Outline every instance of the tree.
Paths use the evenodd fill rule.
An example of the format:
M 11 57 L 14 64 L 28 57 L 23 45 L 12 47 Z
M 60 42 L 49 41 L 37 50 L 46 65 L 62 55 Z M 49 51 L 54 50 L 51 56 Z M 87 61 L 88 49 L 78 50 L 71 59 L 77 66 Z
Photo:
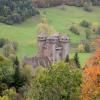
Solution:
M 65 61 L 66 62 L 68 63 L 70 59 L 69 60 L 69 55 L 67 55 Z
M 18 59 L 17 56 L 13 64 L 15 69 L 15 73 L 13 77 L 14 77 L 14 83 L 13 83 L 15 88 L 16 88 L 17 93 L 19 89 L 20 88 L 25 85 L 25 81 L 26 82 L 24 78 L 25 77 L 22 77 L 20 69 L 20 64 Z
M 81 86 L 82 90 L 81 100 L 99 100 L 100 98 L 100 66 L 94 66 L 96 65 L 92 66 L 91 68 L 91 66 L 87 68 L 86 67 L 84 71 L 82 84 Z
M 80 68 L 80 64 L 79 59 L 77 51 L 74 56 L 74 61 L 77 67 Z
M 87 42 L 85 45 L 85 51 L 88 53 L 91 51 L 90 46 Z
M 90 39 L 90 34 L 94 33 L 92 31 L 87 29 L 85 32 L 86 34 L 86 39 Z
M 76 25 L 72 25 L 70 28 L 70 31 L 75 34 L 78 35 L 80 35 L 81 31 L 80 33 L 80 27 Z
M 85 66 L 82 81 L 83 79 L 82 83 L 81 88 L 82 93 L 81 98 L 81 100 L 99 100 L 100 98 L 100 48 L 98 49 L 97 49 L 95 53 L 88 59 Z
M 78 52 L 84 52 L 84 44 L 82 43 L 78 45 Z
M 91 0 L 90 0 L 84 3 L 84 10 L 89 12 L 93 11 L 92 4 Z
M 12 65 L 13 65 L 11 61 L 7 59 L 3 58 L 5 57 L 0 56 L 0 95 L 2 95 L 4 90 L 11 86 L 12 86 L 12 84 L 14 81 L 13 77 L 14 73 L 14 70 Z
M 50 69 L 46 69 L 41 67 L 37 70 L 36 75 L 35 74 L 33 81 L 32 79 L 32 83 L 28 88 L 28 92 L 26 89 L 25 97 L 26 95 L 26 99 L 31 100 L 67 100 L 65 99 L 70 100 L 79 100 L 80 89 L 81 79 L 81 73 L 79 69 L 75 68 L 76 69 L 71 69 L 69 64 L 63 63 L 60 63 L 56 64 L 50 67 Z
M 83 27 L 88 28 L 91 26 L 91 23 L 85 20 L 84 20 L 79 24 Z
M 19 23 L 27 19 L 28 18 L 37 14 L 38 14 L 40 13 L 36 10 L 38 9 L 35 9 L 33 4 L 32 1 L 33 0 L 0 0 L 0 22 L 1 22 L 12 25 L 12 24 Z
M 40 22 L 37 26 L 37 33 L 39 34 L 44 33 L 42 34 L 50 35 L 54 33 L 55 33 L 55 31 L 52 26 L 49 25 L 47 18 L 43 18 L 41 22 L 41 24 Z

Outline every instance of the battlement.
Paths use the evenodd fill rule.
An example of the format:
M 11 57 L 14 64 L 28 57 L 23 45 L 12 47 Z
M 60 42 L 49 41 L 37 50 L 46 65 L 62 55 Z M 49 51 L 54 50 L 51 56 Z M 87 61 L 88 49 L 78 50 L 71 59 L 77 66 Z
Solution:
M 38 35 L 37 39 L 38 37 L 38 41 L 46 41 L 47 37 L 46 35 L 40 35 L 42 34 Z
M 69 37 L 65 36 L 61 36 L 60 38 L 60 42 L 68 43 L 70 41 Z
M 68 36 L 63 36 L 58 33 L 54 34 L 51 36 L 46 36 L 46 35 L 42 33 L 43 34 L 38 35 L 38 41 L 39 53 L 40 57 L 43 56 L 41 57 L 45 56 L 50 57 L 50 58 L 53 62 L 65 59 L 66 57 L 69 53 L 69 40 L 70 40 Z
M 52 36 L 47 36 L 46 34 L 42 33 L 40 35 L 39 33 L 37 38 L 38 44 L 38 53 L 35 57 L 29 58 L 25 58 L 24 60 L 24 64 L 32 65 L 33 67 L 34 68 L 39 66 L 48 67 L 49 67 L 56 62 L 58 62 L 65 59 L 68 54 L 69 56 L 69 40 L 70 40 L 68 36 L 63 36 L 58 34 L 60 33 L 53 34 Z

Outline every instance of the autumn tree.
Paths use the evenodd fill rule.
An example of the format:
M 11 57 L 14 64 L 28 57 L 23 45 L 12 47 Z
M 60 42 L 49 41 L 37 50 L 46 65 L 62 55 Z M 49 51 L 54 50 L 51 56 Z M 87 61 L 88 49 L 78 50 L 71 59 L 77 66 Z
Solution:
M 47 35 L 50 35 L 56 32 L 52 26 L 50 26 L 47 18 L 42 18 L 41 21 L 37 26 L 37 33 L 39 34 L 43 33 Z
M 100 62 L 99 64 L 100 58 L 100 49 L 97 49 L 97 50 L 92 56 L 89 60 L 88 59 L 85 66 L 86 68 L 84 70 L 83 75 L 83 79 L 81 87 L 82 89 L 81 88 L 82 91 L 81 100 L 99 100 L 100 98 Z

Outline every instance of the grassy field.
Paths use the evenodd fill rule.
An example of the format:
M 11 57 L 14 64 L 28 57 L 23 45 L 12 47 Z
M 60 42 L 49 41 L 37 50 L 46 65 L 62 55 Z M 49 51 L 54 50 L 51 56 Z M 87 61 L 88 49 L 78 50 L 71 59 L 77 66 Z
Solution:
M 80 40 L 85 39 L 85 35 L 83 34 L 82 34 L 79 36 L 75 35 L 69 31 L 69 27 L 74 23 L 78 23 L 83 20 L 87 20 L 94 23 L 100 23 L 100 7 L 94 7 L 94 11 L 89 13 L 89 12 L 84 11 L 83 8 L 76 7 L 70 6 L 66 6 L 65 10 L 64 11 L 59 8 L 61 7 L 57 7 L 51 8 L 40 9 L 41 15 L 33 17 L 22 23 L 23 24 L 15 25 L 11 26 L 0 23 L 0 38 L 8 38 L 8 39 L 17 41 L 19 44 L 19 48 L 18 53 L 17 53 L 20 58 L 22 58 L 27 55 L 30 56 L 35 55 L 37 51 L 36 38 L 37 34 L 36 31 L 36 27 L 37 25 L 40 21 L 42 16 L 44 16 L 44 12 L 45 12 L 45 16 L 47 17 L 50 24 L 51 25 L 55 28 L 57 32 L 60 32 L 64 34 L 68 34 L 69 35 L 71 39 L 71 43 L 78 43 Z M 82 61 L 83 63 L 83 59 L 85 59 L 90 55 L 88 54 L 80 54 L 81 63 Z M 0 51 L 2 51 L 1 49 Z

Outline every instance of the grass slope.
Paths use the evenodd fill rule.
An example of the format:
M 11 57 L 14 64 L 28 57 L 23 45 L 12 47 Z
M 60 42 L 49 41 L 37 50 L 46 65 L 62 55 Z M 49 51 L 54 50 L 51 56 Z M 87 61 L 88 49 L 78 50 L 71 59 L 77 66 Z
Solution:
M 45 12 L 45 16 L 48 18 L 49 22 L 57 31 L 62 33 L 67 34 L 69 35 L 71 39 L 71 43 L 78 43 L 80 40 L 85 39 L 85 35 L 83 34 L 82 34 L 79 36 L 73 34 L 69 31 L 69 27 L 73 24 L 71 23 L 78 23 L 83 20 L 86 20 L 97 23 L 100 23 L 100 7 L 94 7 L 94 11 L 90 13 L 83 10 L 83 8 L 76 7 L 70 6 L 66 6 L 65 11 L 61 10 L 60 7 L 48 8 L 46 8 L 40 9 L 41 14 L 40 16 L 36 16 L 19 25 L 15 25 L 11 26 L 0 23 L 0 38 L 6 38 L 17 41 L 19 44 L 18 56 L 21 58 L 26 55 L 31 56 L 35 54 L 37 52 L 36 37 L 37 36 L 36 29 L 37 24 L 40 22 L 41 16 L 44 16 L 44 12 Z M 80 56 L 83 62 L 83 58 L 87 58 L 87 56 L 83 56 L 86 54 L 80 54 Z

